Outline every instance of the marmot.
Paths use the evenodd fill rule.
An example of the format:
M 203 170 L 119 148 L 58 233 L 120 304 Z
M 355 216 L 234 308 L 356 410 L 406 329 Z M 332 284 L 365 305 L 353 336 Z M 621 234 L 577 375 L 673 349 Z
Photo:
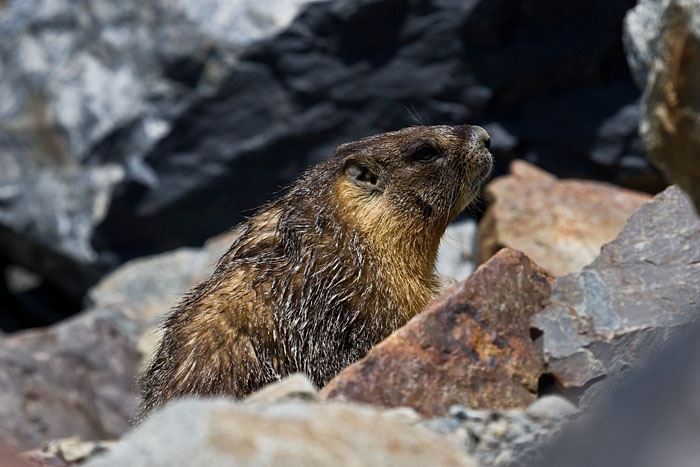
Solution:
M 294 372 L 303 372 L 319 387 L 419 312 L 440 290 L 440 282 L 434 270 L 439 241 L 449 223 L 475 198 L 492 167 L 488 133 L 478 126 L 417 126 L 370 137 L 339 146 L 332 157 L 305 172 L 281 198 L 262 207 L 257 214 L 237 227 L 237 237 L 218 263 L 212 276 L 189 292 L 171 312 L 163 324 L 163 336 L 155 356 L 140 378 L 143 395 L 140 416 L 171 398 L 186 395 L 229 395 L 240 398 L 268 383 Z

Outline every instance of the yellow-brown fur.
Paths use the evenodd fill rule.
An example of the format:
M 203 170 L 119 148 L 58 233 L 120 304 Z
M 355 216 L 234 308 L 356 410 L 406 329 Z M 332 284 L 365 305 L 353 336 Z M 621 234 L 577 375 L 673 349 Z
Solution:
M 345 366 L 364 355 L 368 349 L 420 311 L 441 289 L 434 268 L 439 241 L 447 225 L 476 195 L 491 166 L 487 134 L 479 127 L 414 127 L 339 146 L 334 156 L 305 173 L 284 196 L 261 209 L 257 215 L 237 227 L 238 236 L 228 252 L 221 258 L 212 277 L 191 291 L 164 321 L 164 336 L 152 362 L 140 379 L 143 390 L 142 415 L 171 398 L 188 394 L 203 395 L 225 394 L 240 397 L 291 372 L 303 371 L 320 387 Z

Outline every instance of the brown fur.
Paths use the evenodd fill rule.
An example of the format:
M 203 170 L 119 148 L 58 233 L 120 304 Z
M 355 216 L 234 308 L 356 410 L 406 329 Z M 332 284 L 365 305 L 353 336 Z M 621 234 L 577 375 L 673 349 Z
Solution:
M 211 278 L 194 288 L 167 317 L 159 349 L 140 380 L 143 392 L 142 415 L 171 398 L 189 394 L 202 395 L 224 394 L 241 397 L 291 372 L 305 372 L 319 388 L 344 367 L 363 356 L 373 346 L 420 311 L 441 289 L 434 267 L 440 237 L 451 220 L 472 201 L 491 168 L 487 134 L 481 128 L 465 126 L 413 127 L 372 137 L 340 146 L 333 157 L 306 172 L 284 196 L 262 208 L 259 213 L 239 226 L 237 239 L 219 262 Z M 432 161 L 415 160 L 426 154 L 437 157 Z

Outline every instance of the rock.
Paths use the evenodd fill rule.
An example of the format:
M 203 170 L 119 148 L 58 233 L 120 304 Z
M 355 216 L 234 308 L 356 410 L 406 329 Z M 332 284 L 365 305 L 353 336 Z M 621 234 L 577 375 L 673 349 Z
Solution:
M 438 253 L 438 257 L 436 268 L 438 273 L 455 278 L 457 281 L 465 279 L 471 274 L 476 267 L 476 247 L 477 241 L 476 237 L 477 229 L 477 223 L 472 219 L 451 224 L 447 229 L 441 241 Z
M 77 465 L 111 449 L 116 443 L 116 441 L 84 441 L 77 437 L 71 437 L 62 439 L 50 441 L 46 443 L 39 449 L 23 453 L 22 457 L 33 463 L 42 466 L 61 465 Z
M 450 409 L 450 416 L 434 418 L 419 424 L 451 440 L 475 458 L 482 467 L 520 465 L 523 461 L 533 457 L 542 450 L 544 444 L 569 424 L 571 419 L 579 411 L 571 403 L 559 396 L 549 395 L 536 400 L 525 409 L 491 410 L 475 410 L 456 405 Z M 565 463 L 542 465 L 566 465 Z
M 547 395 L 538 399 L 527 408 L 526 413 L 529 417 L 538 420 L 552 420 L 556 421 L 564 419 L 578 413 L 577 407 L 565 398 L 557 395 Z
M 597 402 L 596 409 L 567 427 L 545 445 L 536 450 L 531 457 L 515 465 L 532 467 L 564 465 L 568 467 L 601 466 L 608 467 L 624 465 L 639 467 L 672 466 L 695 466 L 700 456 L 700 447 L 697 441 L 700 437 L 700 427 L 697 422 L 700 416 L 700 330 L 696 324 L 687 328 L 684 336 L 676 335 L 676 339 L 669 342 L 668 346 L 649 359 L 650 367 L 631 375 L 611 394 L 607 394 Z
M 160 0 L 112 2 L 101 0 L 10 0 L 3 2 L 0 23 L 0 68 L 4 73 L 0 85 L 0 256 L 41 274 L 55 290 L 53 295 L 79 301 L 88 287 L 121 261 L 119 257 L 109 253 L 94 231 L 108 211 L 118 183 L 136 180 L 147 186 L 159 185 L 158 174 L 142 162 L 145 156 L 172 128 L 174 119 L 195 99 L 213 93 L 247 44 L 273 34 L 288 24 L 305 0 L 236 1 L 208 0 L 193 7 L 189 2 Z
M 476 408 L 524 407 L 534 400 L 543 366 L 529 334 L 529 319 L 542 308 L 550 292 L 550 277 L 522 253 L 506 249 L 484 264 L 467 279 L 433 302 L 421 313 L 372 349 L 366 357 L 344 370 L 321 390 L 322 398 L 359 401 L 388 407 L 409 406 L 425 416 L 445 415 L 454 403 Z
M 280 381 L 275 383 L 269 384 L 245 398 L 244 403 L 249 404 L 256 404 L 273 403 L 296 399 L 306 401 L 314 401 L 318 400 L 318 391 L 305 374 L 297 373 L 284 378 Z
M 593 394 L 599 380 L 617 380 L 629 369 L 641 365 L 665 343 L 697 317 L 700 300 L 700 221 L 689 198 L 676 187 L 670 187 L 631 216 L 626 226 L 614 241 L 604 246 L 598 258 L 579 273 L 558 278 L 552 287 L 551 303 L 533 318 L 532 326 L 543 333 L 538 339 L 548 369 L 561 387 L 572 389 L 590 388 L 584 395 Z
M 641 1 L 625 18 L 625 40 L 629 62 L 644 92 L 641 107 L 642 116 L 639 127 L 651 161 L 657 167 L 663 171 L 667 178 L 685 190 L 694 201 L 696 209 L 700 214 L 700 83 L 697 78 L 700 74 L 700 4 L 694 0 L 668 0 L 664 1 Z
M 117 306 L 90 309 L 54 327 L 24 331 L 0 338 L 0 438 L 14 446 L 28 448 L 39 446 L 44 441 L 76 435 L 84 439 L 109 439 L 118 437 L 129 428 L 129 420 L 135 416 L 138 394 L 134 383 L 140 357 L 136 349 L 138 338 L 146 330 L 146 325 L 134 310 Z
M 377 408 L 348 404 L 316 404 L 300 402 L 287 402 L 268 405 L 238 405 L 227 399 L 198 400 L 190 399 L 174 401 L 155 413 L 117 444 L 110 453 L 85 465 L 92 467 L 121 465 L 138 466 L 242 465 L 269 466 L 282 464 L 290 466 L 366 465 L 389 466 L 476 466 L 475 462 L 455 447 L 422 428 L 403 424 L 385 416 Z
M 485 261 L 501 248 L 508 247 L 522 251 L 550 274 L 559 276 L 578 271 L 595 259 L 604 243 L 611 241 L 622 229 L 628 217 L 652 197 L 648 195 L 593 181 L 561 180 L 524 161 L 514 161 L 511 165 L 511 174 L 494 180 L 486 186 L 485 191 L 489 206 L 479 226 L 480 248 L 480 261 Z

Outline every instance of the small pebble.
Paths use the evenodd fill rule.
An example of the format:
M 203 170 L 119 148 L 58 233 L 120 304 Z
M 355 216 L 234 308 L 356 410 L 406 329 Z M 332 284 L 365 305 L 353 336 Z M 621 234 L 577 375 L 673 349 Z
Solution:
M 529 406 L 526 410 L 526 414 L 534 419 L 543 420 L 549 420 L 558 421 L 578 413 L 577 407 L 563 397 L 555 395 L 548 395 L 538 399 Z

